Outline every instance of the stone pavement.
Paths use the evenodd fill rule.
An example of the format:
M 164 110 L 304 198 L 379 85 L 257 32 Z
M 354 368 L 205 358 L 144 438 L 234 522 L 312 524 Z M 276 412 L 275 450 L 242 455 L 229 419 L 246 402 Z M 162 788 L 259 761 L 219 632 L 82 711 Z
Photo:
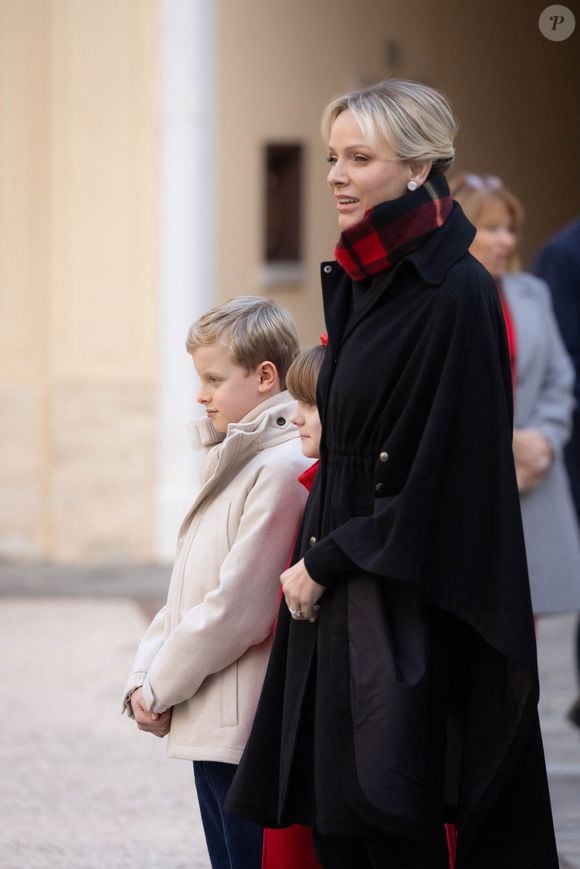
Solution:
M 208 869 L 209 864 L 196 803 L 191 763 L 166 758 L 164 741 L 138 731 L 133 722 L 120 714 L 120 695 L 147 620 L 138 601 L 122 597 L 80 596 L 80 583 L 93 594 L 107 585 L 107 573 L 76 577 L 76 597 L 65 596 L 67 570 L 54 585 L 49 571 L 32 571 L 21 586 L 34 596 L 0 598 L 0 707 L 2 711 L 0 746 L 0 866 L 4 869 L 187 869 Z M 156 584 L 142 581 L 137 570 L 129 572 L 139 592 L 151 598 Z M 60 596 L 39 597 L 38 576 L 46 579 L 46 590 Z M 13 592 L 14 573 L 2 583 L 0 570 L 0 586 Z
M 209 864 L 195 798 L 190 763 L 165 758 L 165 742 L 138 731 L 133 723 L 119 714 L 119 696 L 149 612 L 161 598 L 168 579 L 168 568 L 93 568 L 9 567 L 0 565 L 0 701 L 2 712 L 0 739 L 0 868 L 14 869 L 208 869 Z M 575 691 L 572 663 L 572 617 L 550 617 L 539 622 L 539 646 L 542 688 L 541 711 L 562 869 L 580 869 L 580 733 L 565 720 L 564 713 Z
M 540 703 L 540 717 L 544 742 L 560 862 L 560 869 L 580 869 L 580 731 L 566 720 L 565 713 L 578 691 L 573 664 L 573 636 L 575 625 L 575 616 L 551 616 L 540 619 L 538 630 L 538 650 L 541 694 Z

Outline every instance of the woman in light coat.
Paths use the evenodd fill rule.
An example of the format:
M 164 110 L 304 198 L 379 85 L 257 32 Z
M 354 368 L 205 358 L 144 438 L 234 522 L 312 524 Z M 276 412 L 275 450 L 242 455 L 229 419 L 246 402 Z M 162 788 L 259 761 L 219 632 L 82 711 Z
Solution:
M 455 179 L 451 186 L 453 195 L 478 230 L 470 250 L 496 279 L 504 311 L 514 371 L 514 455 L 519 488 L 534 613 L 541 614 L 580 611 L 580 545 L 569 485 L 563 461 L 563 449 L 570 435 L 572 415 L 575 403 L 573 394 L 574 372 L 561 338 L 554 315 L 548 286 L 540 279 L 515 269 L 517 253 L 517 235 L 522 223 L 523 209 L 514 195 L 496 177 L 465 174 Z

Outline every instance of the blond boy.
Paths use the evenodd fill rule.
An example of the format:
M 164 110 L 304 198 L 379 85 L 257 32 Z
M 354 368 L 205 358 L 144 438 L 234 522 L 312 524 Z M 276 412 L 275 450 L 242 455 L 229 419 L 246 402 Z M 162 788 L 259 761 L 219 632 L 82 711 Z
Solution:
M 161 737 L 169 733 L 168 755 L 193 761 L 197 791 L 212 865 L 234 869 L 260 869 L 262 831 L 249 822 L 227 816 L 223 811 L 224 798 L 247 740 L 265 672 L 280 591 L 279 577 L 287 561 L 307 495 L 296 479 L 306 466 L 296 429 L 290 421 L 295 405 L 285 387 L 286 373 L 299 348 L 292 316 L 274 302 L 258 297 L 242 297 L 213 308 L 190 327 L 186 344 L 201 384 L 197 399 L 207 414 L 192 425 L 192 435 L 202 461 L 201 488 L 180 529 L 167 603 L 154 619 L 141 641 L 125 692 L 124 708 L 136 721 L 139 728 Z

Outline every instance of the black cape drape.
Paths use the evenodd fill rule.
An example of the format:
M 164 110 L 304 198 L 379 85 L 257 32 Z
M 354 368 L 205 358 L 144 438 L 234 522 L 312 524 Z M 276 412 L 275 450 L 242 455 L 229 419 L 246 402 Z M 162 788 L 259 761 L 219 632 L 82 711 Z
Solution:
M 375 280 L 351 312 L 352 282 L 336 264 L 322 264 L 323 291 L 329 342 L 319 381 L 318 401 L 323 427 L 320 468 L 307 506 L 294 560 L 303 555 L 310 574 L 327 586 L 316 625 L 291 621 L 284 603 L 254 727 L 230 794 L 228 809 L 269 826 L 303 822 L 328 835 L 371 835 L 375 831 L 404 836 L 426 835 L 445 819 L 458 822 L 458 867 L 527 867 L 558 867 L 537 712 L 538 690 L 534 631 L 511 443 L 511 380 L 503 320 L 493 279 L 467 252 L 474 230 L 456 204 L 450 218 L 415 252 Z

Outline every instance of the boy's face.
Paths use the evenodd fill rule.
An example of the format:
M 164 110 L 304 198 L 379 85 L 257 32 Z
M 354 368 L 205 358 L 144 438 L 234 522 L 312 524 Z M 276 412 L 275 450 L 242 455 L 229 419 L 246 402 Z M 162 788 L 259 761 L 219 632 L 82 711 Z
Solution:
M 291 422 L 299 429 L 302 451 L 305 456 L 309 458 L 319 458 L 320 454 L 321 424 L 318 412 L 316 405 L 312 405 L 301 401 L 297 401 L 295 412 L 291 418 Z
M 209 345 L 200 347 L 192 352 L 192 359 L 200 381 L 200 387 L 196 400 L 205 407 L 208 416 L 218 432 L 226 432 L 228 424 L 238 422 L 265 399 L 260 386 L 260 366 L 254 371 L 249 371 L 233 362 L 228 348 L 216 342 Z

